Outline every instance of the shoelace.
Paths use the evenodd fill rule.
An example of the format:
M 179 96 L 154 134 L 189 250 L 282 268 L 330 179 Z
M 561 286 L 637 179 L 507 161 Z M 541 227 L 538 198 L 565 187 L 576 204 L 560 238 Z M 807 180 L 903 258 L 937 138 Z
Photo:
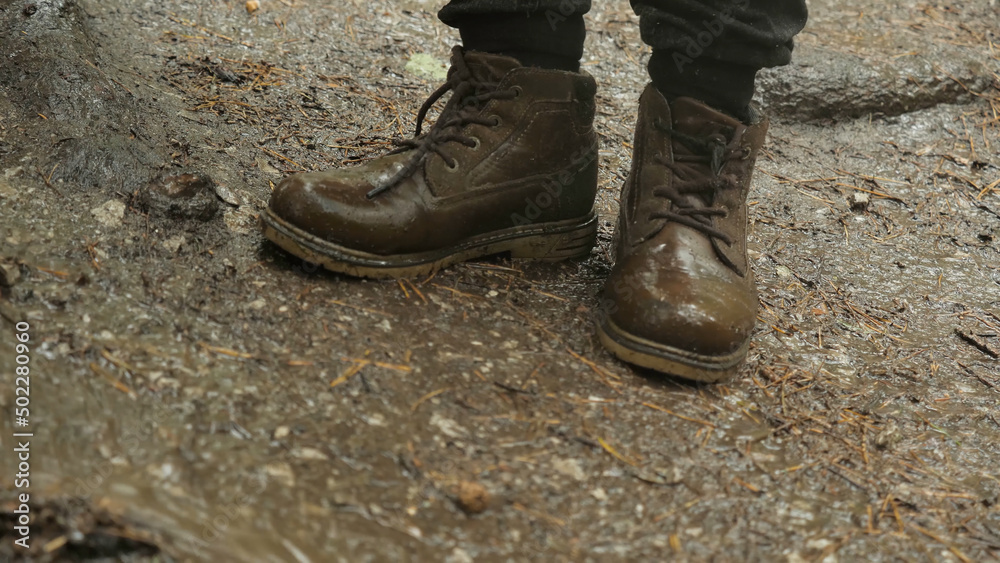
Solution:
M 721 240 L 728 245 L 733 243 L 732 238 L 713 226 L 712 217 L 724 217 L 728 214 L 724 208 L 701 203 L 705 201 L 712 201 L 715 193 L 722 190 L 739 188 L 737 180 L 733 175 L 722 175 L 721 170 L 727 162 L 735 158 L 746 158 L 749 154 L 749 148 L 731 146 L 721 134 L 715 134 L 708 137 L 695 137 L 676 130 L 657 119 L 654 126 L 689 149 L 694 155 L 675 154 L 673 161 L 658 155 L 656 161 L 670 169 L 675 176 L 672 184 L 655 187 L 652 194 L 668 199 L 672 204 L 670 211 L 652 213 L 649 219 L 664 219 L 690 227 L 708 236 Z M 679 165 L 683 163 L 704 164 L 710 168 L 711 176 Z M 696 198 L 684 198 L 685 194 L 700 196 Z
M 451 61 L 452 69 L 446 82 L 431 94 L 421 107 L 418 113 L 414 138 L 393 141 L 398 148 L 388 154 L 396 154 L 413 150 L 413 155 L 402 168 L 386 181 L 366 194 L 370 199 L 394 187 L 414 173 L 430 154 L 435 153 L 441 156 L 449 168 L 455 168 L 458 163 L 443 150 L 443 144 L 456 141 L 470 147 L 477 147 L 479 140 L 462 133 L 463 128 L 470 124 L 493 126 L 499 125 L 495 117 L 478 116 L 481 105 L 493 99 L 511 99 L 519 95 L 516 89 L 499 90 L 497 82 L 484 82 L 475 77 L 465 59 L 464 49 L 460 46 L 455 46 L 452 51 Z M 426 135 L 421 135 L 422 125 L 427 113 L 436 102 L 450 90 L 452 95 L 435 124 Z

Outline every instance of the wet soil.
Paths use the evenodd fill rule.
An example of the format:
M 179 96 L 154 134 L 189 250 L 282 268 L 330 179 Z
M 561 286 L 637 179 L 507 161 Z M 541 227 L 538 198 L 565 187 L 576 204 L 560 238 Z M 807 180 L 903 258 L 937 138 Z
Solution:
M 773 123 L 751 194 L 751 257 L 762 294 L 759 322 L 749 360 L 735 383 L 695 386 L 623 365 L 602 349 L 593 330 L 620 187 L 629 166 L 632 122 L 648 56 L 627 3 L 600 3 L 588 17 L 587 69 L 600 83 L 602 229 L 599 246 L 587 261 L 551 265 L 496 259 L 455 267 L 426 279 L 376 283 L 325 274 L 264 242 L 256 224 L 274 183 L 289 172 L 355 164 L 376 155 L 411 129 L 417 109 L 436 82 L 406 69 L 415 53 L 444 60 L 458 35 L 435 22 L 433 2 L 266 0 L 250 15 L 243 1 L 0 1 L 0 371 L 12 374 L 14 322 L 30 322 L 32 342 L 32 549 L 14 550 L 13 376 L 0 378 L 2 558 L 16 560 L 234 561 L 545 560 L 972 561 L 1000 557 L 1000 412 L 1000 252 L 1000 50 L 995 27 L 1000 7 L 984 0 L 952 7 L 916 2 L 815 1 L 792 66 L 763 73 L 760 91 Z

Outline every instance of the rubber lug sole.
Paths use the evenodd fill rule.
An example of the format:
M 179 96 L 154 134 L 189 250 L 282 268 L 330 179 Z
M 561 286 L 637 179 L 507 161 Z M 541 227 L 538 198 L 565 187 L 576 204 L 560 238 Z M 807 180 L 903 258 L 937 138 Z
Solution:
M 657 343 L 631 334 L 623 330 L 607 318 L 598 328 L 598 335 L 603 345 L 616 356 L 625 362 L 689 380 L 711 383 L 721 383 L 729 381 L 735 376 L 746 357 L 749 347 L 749 341 L 734 353 L 723 356 L 710 356 L 697 354 Z
M 380 255 L 354 250 L 316 237 L 284 220 L 268 209 L 261 217 L 264 236 L 289 253 L 311 263 L 321 265 L 328 270 L 353 276 L 371 278 L 403 278 L 428 275 L 453 264 L 495 254 L 509 252 L 512 258 L 522 258 L 549 261 L 559 261 L 588 256 L 596 243 L 597 218 L 595 213 L 579 219 L 514 227 L 471 238 L 449 248 L 419 253 L 392 255 Z

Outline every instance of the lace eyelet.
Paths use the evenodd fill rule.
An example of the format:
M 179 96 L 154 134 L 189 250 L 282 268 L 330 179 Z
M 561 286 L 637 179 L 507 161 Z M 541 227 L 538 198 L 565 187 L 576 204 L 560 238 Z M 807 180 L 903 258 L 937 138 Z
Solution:
M 514 93 L 514 99 L 518 98 L 523 94 L 523 90 L 521 86 L 514 86 L 513 85 L 512 90 Z
M 498 115 L 495 114 L 491 116 L 492 124 L 489 126 L 492 128 L 499 128 L 502 124 L 502 118 Z
M 454 173 L 458 171 L 460 167 L 459 163 L 457 159 L 453 160 L 454 164 L 453 166 L 445 162 L 445 170 L 449 172 Z
M 750 158 L 752 151 L 750 147 L 744 146 L 743 148 L 742 146 L 742 151 L 741 160 L 746 160 Z
M 472 149 L 471 150 L 475 151 L 479 149 L 481 145 L 481 140 L 477 137 L 471 137 L 471 138 L 474 142 L 474 144 L 468 148 Z

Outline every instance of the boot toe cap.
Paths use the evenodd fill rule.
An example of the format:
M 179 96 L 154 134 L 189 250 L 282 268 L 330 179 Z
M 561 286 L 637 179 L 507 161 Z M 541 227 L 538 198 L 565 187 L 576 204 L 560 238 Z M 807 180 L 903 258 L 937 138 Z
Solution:
M 269 206 L 271 211 L 277 216 L 300 229 L 322 237 L 332 221 L 339 215 L 335 202 L 331 201 L 330 194 L 338 192 L 336 183 L 331 184 L 328 178 L 321 178 L 319 174 L 311 173 L 301 173 L 287 177 L 278 184 L 272 194 Z
M 658 345 L 704 356 L 725 356 L 735 353 L 745 346 L 751 335 L 756 318 L 757 303 L 754 295 L 742 290 L 735 290 L 729 281 L 716 278 L 692 279 L 683 272 L 661 271 L 657 283 L 631 287 L 611 282 L 605 292 L 606 301 L 614 304 L 609 317 L 622 330 L 631 335 Z
M 413 208 L 402 197 L 385 197 L 370 199 L 364 195 L 373 187 L 367 182 L 359 181 L 350 174 L 340 174 L 333 172 L 297 173 L 284 179 L 274 190 L 269 206 L 272 213 L 297 229 L 326 242 L 360 251 L 378 254 L 395 252 L 403 239 L 399 236 L 402 226 L 412 214 Z

